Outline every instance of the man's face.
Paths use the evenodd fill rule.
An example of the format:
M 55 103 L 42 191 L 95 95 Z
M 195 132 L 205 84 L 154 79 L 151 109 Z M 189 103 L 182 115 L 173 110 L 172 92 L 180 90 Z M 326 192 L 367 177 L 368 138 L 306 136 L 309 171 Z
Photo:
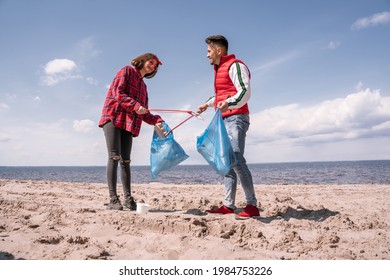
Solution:
M 221 58 L 221 52 L 220 48 L 216 47 L 217 46 L 208 45 L 207 54 L 207 58 L 210 60 L 210 64 L 213 65 L 219 65 Z

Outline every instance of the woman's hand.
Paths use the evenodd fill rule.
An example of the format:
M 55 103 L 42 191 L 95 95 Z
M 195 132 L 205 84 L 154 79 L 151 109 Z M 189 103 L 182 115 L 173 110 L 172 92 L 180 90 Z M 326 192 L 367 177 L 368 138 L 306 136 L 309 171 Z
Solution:
M 135 111 L 138 115 L 142 115 L 148 113 L 149 111 L 149 110 L 142 106 L 141 106 L 136 110 Z

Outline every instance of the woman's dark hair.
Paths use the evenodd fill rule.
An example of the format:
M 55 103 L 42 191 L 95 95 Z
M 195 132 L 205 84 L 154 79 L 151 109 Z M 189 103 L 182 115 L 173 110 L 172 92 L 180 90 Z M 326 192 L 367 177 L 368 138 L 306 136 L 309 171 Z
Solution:
M 155 59 L 157 62 L 156 70 L 151 73 L 145 75 L 144 77 L 149 79 L 155 76 L 158 70 L 158 66 L 163 63 L 161 63 L 157 56 L 151 53 L 146 53 L 144 54 L 139 56 L 135 58 L 131 61 L 131 65 L 140 70 L 144 67 L 145 64 L 147 60 Z
M 225 48 L 227 53 L 228 49 L 228 42 L 226 38 L 224 36 L 220 35 L 212 35 L 214 36 L 210 36 L 205 39 L 205 42 L 210 45 L 214 45 Z

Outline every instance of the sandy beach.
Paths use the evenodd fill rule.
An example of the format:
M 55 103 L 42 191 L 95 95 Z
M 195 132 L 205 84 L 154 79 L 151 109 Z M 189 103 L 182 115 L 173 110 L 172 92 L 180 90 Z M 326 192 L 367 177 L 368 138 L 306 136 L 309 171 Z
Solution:
M 108 193 L 106 184 L 90 183 L 74 183 L 43 181 L 0 180 L 0 259 L 53 260 L 77 260 L 100 259 L 125 260 L 204 260 L 219 259 L 318 260 L 341 260 L 345 259 L 374 260 L 390 260 L 390 185 L 255 185 L 262 216 L 254 219 L 238 220 L 235 215 L 212 215 L 204 212 L 214 205 L 219 206 L 223 197 L 223 185 L 172 185 L 155 183 L 132 186 L 135 200 L 150 204 L 153 208 L 146 214 L 142 215 L 132 211 L 107 211 Z M 239 185 L 237 207 L 245 207 L 242 190 Z M 122 190 L 119 185 L 118 192 L 122 198 Z

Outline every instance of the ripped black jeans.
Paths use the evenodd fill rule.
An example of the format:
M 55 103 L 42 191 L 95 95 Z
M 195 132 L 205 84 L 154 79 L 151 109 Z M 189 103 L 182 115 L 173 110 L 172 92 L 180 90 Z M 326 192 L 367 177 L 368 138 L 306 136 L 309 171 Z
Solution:
M 125 130 L 117 128 L 110 122 L 107 122 L 103 127 L 104 134 L 105 136 L 108 154 L 107 173 L 107 180 L 109 191 L 110 198 L 117 196 L 117 176 L 118 164 L 120 161 L 120 166 L 121 180 L 123 188 L 124 196 L 126 198 L 131 196 L 131 185 L 130 156 L 132 147 L 133 135 L 129 132 Z

